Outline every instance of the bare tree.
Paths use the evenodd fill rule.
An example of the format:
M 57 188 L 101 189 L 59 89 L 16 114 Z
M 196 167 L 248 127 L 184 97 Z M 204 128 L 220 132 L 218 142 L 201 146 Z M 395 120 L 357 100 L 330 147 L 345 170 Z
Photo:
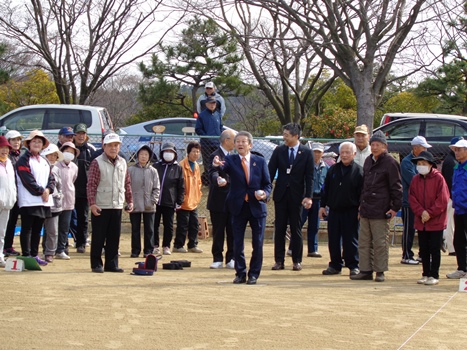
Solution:
M 141 78 L 134 75 L 120 73 L 106 80 L 99 90 L 90 96 L 88 103 L 90 104 L 104 107 L 108 110 L 113 122 L 114 128 L 126 126 L 126 122 L 128 118 L 137 113 L 141 107 L 138 101 L 138 87 L 141 82 Z
M 93 93 L 102 86 L 107 79 L 154 50 L 171 28 L 178 23 L 177 13 L 172 11 L 165 13 L 159 10 L 162 6 L 163 0 L 103 0 L 99 1 L 87 0 L 32 0 L 14 6 L 10 0 L 0 3 L 0 26 L 3 35 L 25 49 L 29 53 L 37 55 L 43 59 L 43 68 L 49 71 L 53 77 L 61 103 L 74 103 L 85 104 Z M 160 33 L 156 33 L 156 26 L 164 28 Z
M 324 64 L 332 69 L 355 93 L 357 101 L 358 124 L 373 125 L 374 112 L 389 82 L 387 78 L 396 59 L 401 63 L 410 64 L 413 69 L 393 78 L 396 79 L 407 76 L 422 69 L 431 62 L 422 61 L 416 53 L 421 51 L 420 46 L 426 44 L 424 39 L 431 21 L 435 19 L 431 10 L 433 3 L 443 4 L 441 1 L 413 0 L 354 0 L 344 1 L 322 0 L 299 1 L 267 0 L 257 1 L 246 0 L 229 2 L 236 6 L 246 4 L 263 10 L 276 11 L 275 15 L 283 23 L 294 23 L 296 27 L 296 40 L 305 41 Z M 414 49 L 408 54 L 408 48 Z

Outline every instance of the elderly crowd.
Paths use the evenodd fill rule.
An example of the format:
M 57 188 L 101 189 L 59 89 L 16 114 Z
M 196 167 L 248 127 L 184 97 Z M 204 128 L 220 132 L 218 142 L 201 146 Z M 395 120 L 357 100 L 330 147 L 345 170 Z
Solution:
M 399 163 L 388 153 L 386 136 L 379 131 L 371 136 L 365 124 L 355 129 L 355 143 L 344 142 L 339 146 L 339 161 L 331 166 L 323 162 L 324 145 L 313 142 L 311 149 L 300 144 L 301 130 L 299 124 L 291 123 L 283 127 L 284 144 L 275 149 L 268 165 L 261 156 L 251 152 L 253 138 L 248 132 L 222 131 L 222 123 L 209 124 L 219 128 L 217 144 L 209 140 L 211 149 L 204 163 L 209 187 L 208 206 L 211 216 L 213 236 L 211 269 L 227 267 L 236 270 L 235 283 L 256 284 L 262 267 L 264 234 L 267 212 L 266 204 L 272 192 L 272 179 L 276 179 L 273 196 L 275 212 L 274 253 L 275 262 L 271 270 L 284 270 L 286 254 L 292 257 L 292 271 L 302 271 L 302 256 L 320 258 L 317 241 L 320 220 L 327 220 L 330 261 L 323 275 L 339 275 L 344 267 L 348 268 L 350 279 L 384 281 L 389 259 L 389 224 L 401 208 L 404 226 L 401 263 L 412 265 L 423 264 L 422 277 L 416 283 L 430 285 L 439 283 L 441 249 L 448 248 L 450 256 L 456 254 L 458 267 L 448 278 L 461 278 L 467 275 L 467 141 L 457 138 L 451 142 L 451 161 L 446 160 L 441 171 L 437 171 L 437 163 L 429 151 L 430 146 L 421 135 L 412 140 L 412 152 Z M 21 218 L 20 246 L 22 255 L 32 257 L 42 266 L 59 259 L 69 260 L 68 234 L 73 230 L 77 253 L 86 253 L 90 211 L 92 235 L 90 253 L 92 272 L 124 272 L 118 264 L 122 211 L 128 211 L 132 228 L 131 257 L 136 258 L 140 255 L 203 252 L 198 246 L 198 207 L 201 197 L 202 176 L 197 161 L 203 151 L 203 144 L 193 141 L 187 145 L 186 158 L 178 162 L 176 146 L 168 142 L 162 145 L 158 157 L 152 153 L 154 149 L 144 144 L 136 153 L 136 163 L 128 167 L 126 160 L 119 155 L 121 140 L 114 132 L 107 133 L 102 139 L 102 150 L 97 151 L 90 143 L 85 123 L 60 129 L 58 145 L 53 144 L 37 129 L 25 137 L 13 130 L 0 138 L 0 266 L 5 266 L 5 257 L 19 255 L 13 246 L 15 229 L 19 214 Z M 253 251 L 247 267 L 244 249 L 244 236 L 247 223 L 251 226 Z M 308 219 L 307 248 L 303 254 L 302 228 Z M 419 250 L 417 257 L 413 251 L 414 233 L 418 232 Z M 158 239 L 161 221 L 164 227 L 162 244 Z M 290 232 L 290 246 L 285 250 L 286 232 Z M 143 246 L 141 246 L 141 221 L 143 221 Z M 177 224 L 172 248 L 175 215 Z M 211 101 L 209 96 L 205 101 L 209 108 Z M 228 246 L 224 258 L 224 240 Z

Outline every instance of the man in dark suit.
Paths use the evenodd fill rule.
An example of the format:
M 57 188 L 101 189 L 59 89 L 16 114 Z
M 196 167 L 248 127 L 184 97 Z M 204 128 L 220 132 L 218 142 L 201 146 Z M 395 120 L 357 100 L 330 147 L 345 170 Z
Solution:
M 290 225 L 292 258 L 294 271 L 300 271 L 302 268 L 301 264 L 303 251 L 303 242 L 301 230 L 301 223 L 302 207 L 307 209 L 311 208 L 312 202 L 312 197 L 314 162 L 311 150 L 307 147 L 300 144 L 299 140 L 301 133 L 301 129 L 299 125 L 295 123 L 289 123 L 283 127 L 283 138 L 285 144 L 276 148 L 273 153 L 268 166 L 270 177 L 273 179 L 277 172 L 277 178 L 274 191 L 273 198 L 275 205 L 275 224 L 274 247 L 275 263 L 271 270 L 280 270 L 284 269 L 285 254 L 285 237 L 288 223 Z
M 232 283 L 237 284 L 244 283 L 255 285 L 261 271 L 263 256 L 263 243 L 267 212 L 266 202 L 270 194 L 272 187 L 265 159 L 259 156 L 250 153 L 253 143 L 252 135 L 245 131 L 240 131 L 235 137 L 235 147 L 239 155 L 227 155 L 224 161 L 220 161 L 217 155 L 213 160 L 213 166 L 219 167 L 220 174 L 230 174 L 230 189 L 227 196 L 226 205 L 232 216 L 232 220 L 234 243 L 234 253 L 236 276 Z M 246 265 L 244 250 L 244 236 L 247 223 L 249 223 L 252 231 L 252 245 L 253 249 L 248 274 Z
M 230 213 L 226 209 L 225 203 L 227 195 L 230 188 L 230 179 L 228 175 L 224 178 L 219 175 L 219 168 L 210 166 L 209 175 L 210 188 L 207 203 L 207 208 L 210 212 L 212 227 L 212 238 L 213 236 L 212 248 L 213 262 L 210 266 L 211 269 L 223 268 L 223 259 L 224 237 L 226 238 L 227 248 L 225 256 L 225 267 L 233 269 L 234 265 L 233 240 L 231 217 Z M 208 164 L 212 164 L 215 155 L 223 162 L 225 158 L 234 148 L 234 140 L 235 134 L 232 130 L 228 129 L 223 131 L 220 137 L 220 147 L 211 154 L 209 160 Z

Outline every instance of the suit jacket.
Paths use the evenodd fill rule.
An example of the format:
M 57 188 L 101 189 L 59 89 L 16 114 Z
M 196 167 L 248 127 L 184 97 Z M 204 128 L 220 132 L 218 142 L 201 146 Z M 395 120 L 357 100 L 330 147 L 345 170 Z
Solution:
M 207 209 L 211 211 L 223 212 L 227 211 L 225 206 L 227 195 L 229 191 L 230 187 L 230 178 L 228 174 L 225 174 L 225 178 L 227 181 L 227 185 L 220 187 L 218 185 L 217 180 L 220 175 L 219 172 L 219 168 L 211 166 L 209 170 L 209 175 L 210 187 L 208 196 L 207 205 Z M 217 155 L 222 162 L 225 158 L 225 155 L 222 149 L 220 147 L 210 155 L 208 164 L 212 164 L 214 157 Z
M 230 189 L 227 196 L 227 207 L 230 213 L 234 216 L 240 214 L 246 194 L 248 195 L 251 213 L 256 218 L 267 217 L 267 207 L 266 203 L 272 190 L 272 187 L 265 159 L 256 155 L 250 154 L 249 183 L 247 183 L 239 155 L 232 155 L 226 156 L 224 166 L 218 168 L 221 174 L 225 173 L 230 175 Z M 260 189 L 265 191 L 267 197 L 266 200 L 258 201 L 255 196 L 255 191 Z
M 292 192 L 292 197 L 298 206 L 302 203 L 303 198 L 307 197 L 312 198 L 314 163 L 314 159 L 312 151 L 307 147 L 300 144 L 292 166 L 290 174 L 286 174 L 289 167 L 289 148 L 285 145 L 279 146 L 274 150 L 268 165 L 271 180 L 278 172 L 273 195 L 273 201 L 278 201 L 282 200 L 286 192 L 287 188 Z

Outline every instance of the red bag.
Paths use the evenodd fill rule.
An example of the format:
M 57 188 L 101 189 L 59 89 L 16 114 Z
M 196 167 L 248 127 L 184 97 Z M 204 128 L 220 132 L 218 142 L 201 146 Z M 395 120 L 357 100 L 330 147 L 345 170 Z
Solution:
M 134 268 L 133 269 L 133 274 L 138 275 L 144 275 L 148 276 L 153 275 L 156 270 L 157 272 L 157 264 L 158 260 L 162 259 L 162 255 L 160 255 L 148 254 L 146 258 L 145 262 L 140 262 L 134 263 L 139 266 Z

